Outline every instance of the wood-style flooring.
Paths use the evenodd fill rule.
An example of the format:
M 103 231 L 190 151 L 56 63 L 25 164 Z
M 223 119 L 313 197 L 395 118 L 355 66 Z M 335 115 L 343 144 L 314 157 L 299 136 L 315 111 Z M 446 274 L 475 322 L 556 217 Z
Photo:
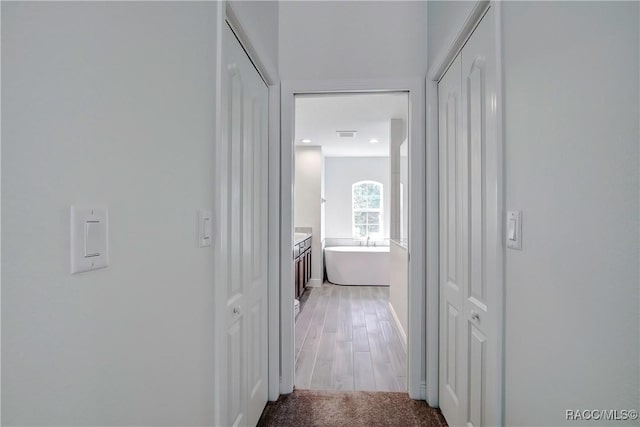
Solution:
M 303 297 L 304 303 L 295 325 L 295 354 L 296 358 L 295 385 L 297 389 L 360 391 L 406 391 L 406 354 L 393 320 L 389 312 L 389 287 L 342 286 L 325 283 L 322 287 L 308 289 Z

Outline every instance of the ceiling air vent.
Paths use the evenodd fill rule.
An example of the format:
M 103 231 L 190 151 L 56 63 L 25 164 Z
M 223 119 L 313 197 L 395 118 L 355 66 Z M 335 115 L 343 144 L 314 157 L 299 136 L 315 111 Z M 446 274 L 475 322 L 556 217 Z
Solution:
M 356 136 L 357 132 L 358 131 L 352 130 L 338 130 L 337 133 L 340 138 L 353 138 Z

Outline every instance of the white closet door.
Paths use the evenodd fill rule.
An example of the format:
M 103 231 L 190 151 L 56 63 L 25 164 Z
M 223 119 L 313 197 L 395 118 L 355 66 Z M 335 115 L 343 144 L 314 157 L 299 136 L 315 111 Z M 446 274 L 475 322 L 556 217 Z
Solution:
M 223 33 L 222 100 L 222 144 L 218 151 L 218 177 L 222 177 L 218 191 L 218 242 L 216 254 L 217 286 L 224 287 L 222 300 L 216 308 L 224 311 L 224 330 L 222 347 L 216 350 L 222 353 L 221 373 L 223 395 L 221 407 L 223 412 L 221 419 L 224 425 L 233 426 L 256 425 L 267 400 L 267 160 L 268 89 L 231 30 L 226 25 Z
M 468 173 L 469 180 L 468 197 L 468 234 L 465 238 L 465 250 L 468 254 L 469 280 L 465 288 L 463 317 L 465 321 L 464 331 L 468 357 L 467 406 L 464 421 L 469 426 L 496 425 L 500 418 L 496 412 L 498 407 L 497 360 L 496 344 L 498 330 L 496 322 L 496 297 L 498 252 L 501 248 L 501 214 L 498 210 L 498 195 L 502 190 L 498 185 L 498 156 L 496 136 L 496 61 L 493 14 L 489 9 L 461 52 L 464 144 L 468 150 Z
M 440 226 L 440 333 L 439 346 L 440 360 L 439 383 L 440 407 L 450 426 L 462 424 L 461 412 L 466 405 L 465 380 L 466 371 L 464 367 L 465 355 L 463 329 L 465 322 L 463 318 L 463 297 L 467 279 L 465 243 L 467 212 L 467 189 L 466 168 L 467 152 L 462 131 L 461 59 L 458 55 L 438 85 L 439 120 Z
M 498 149 L 496 141 L 496 61 L 493 14 L 489 9 L 439 85 L 440 143 L 441 188 L 440 192 L 441 214 L 441 258 L 440 395 L 442 410 L 450 425 L 482 426 L 499 424 L 499 393 L 496 339 L 498 331 L 495 313 L 498 270 L 498 253 L 501 249 L 501 214 L 498 210 L 498 196 L 502 190 L 498 185 Z M 460 110 L 451 105 L 459 92 Z

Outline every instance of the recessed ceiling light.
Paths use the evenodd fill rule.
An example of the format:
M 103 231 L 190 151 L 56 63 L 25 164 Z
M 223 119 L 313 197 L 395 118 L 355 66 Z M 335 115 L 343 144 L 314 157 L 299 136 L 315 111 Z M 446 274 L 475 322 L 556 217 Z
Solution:
M 312 142 L 311 139 L 302 139 L 301 142 L 307 144 L 311 143 Z
M 379 142 L 379 140 L 374 138 L 373 138 L 369 140 L 369 143 L 375 144 Z

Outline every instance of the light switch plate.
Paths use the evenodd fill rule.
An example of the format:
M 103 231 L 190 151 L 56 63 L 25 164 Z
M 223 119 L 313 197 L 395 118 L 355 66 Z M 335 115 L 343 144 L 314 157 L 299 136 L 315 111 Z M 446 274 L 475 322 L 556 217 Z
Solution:
M 94 270 L 108 266 L 108 214 L 106 208 L 92 207 L 80 207 L 72 206 L 70 218 L 71 242 L 71 274 Z
M 212 245 L 212 212 L 207 210 L 200 210 L 198 215 L 199 233 L 199 243 L 200 247 L 207 247 Z
M 508 211 L 506 216 L 505 231 L 506 244 L 508 248 L 519 250 L 522 250 L 522 211 Z

